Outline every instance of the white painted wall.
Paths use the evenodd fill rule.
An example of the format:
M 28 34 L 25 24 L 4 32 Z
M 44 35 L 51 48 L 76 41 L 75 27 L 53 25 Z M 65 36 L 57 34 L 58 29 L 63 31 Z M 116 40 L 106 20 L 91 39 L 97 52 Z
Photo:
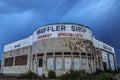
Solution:
M 114 58 L 115 57 L 111 54 L 109 54 L 110 62 L 110 66 L 111 70 L 115 70 Z
M 107 67 L 108 69 L 111 68 L 111 70 L 115 70 L 114 57 L 113 55 L 107 52 L 103 51 L 102 52 L 102 58 L 103 62 L 106 62 L 107 63 Z M 110 63 L 109 63 L 108 59 L 109 61 L 110 59 Z M 108 58 L 109 55 L 109 59 Z M 110 64 L 110 66 L 108 65 Z
M 4 52 L 5 52 L 16 49 L 28 46 L 32 45 L 32 35 L 28 37 L 17 41 L 6 45 L 4 47 Z
M 100 48 L 106 51 L 113 53 L 115 53 L 114 48 L 107 44 L 94 38 L 93 41 L 94 46 L 98 48 Z

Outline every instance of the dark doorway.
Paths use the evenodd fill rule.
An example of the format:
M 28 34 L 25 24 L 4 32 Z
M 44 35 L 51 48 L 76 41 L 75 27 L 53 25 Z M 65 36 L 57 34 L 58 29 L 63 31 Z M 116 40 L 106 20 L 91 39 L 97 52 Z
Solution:
M 43 59 L 40 58 L 38 64 L 38 75 L 41 76 L 42 76 L 42 71 L 43 63 Z
M 107 63 L 105 62 L 103 62 L 103 65 L 104 71 L 107 71 Z
M 43 61 L 42 59 L 39 59 L 39 67 L 42 67 Z

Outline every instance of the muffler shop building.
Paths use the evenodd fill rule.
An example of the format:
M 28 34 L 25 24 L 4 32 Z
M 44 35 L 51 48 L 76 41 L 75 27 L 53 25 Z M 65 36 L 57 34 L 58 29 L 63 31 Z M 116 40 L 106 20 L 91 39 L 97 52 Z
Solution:
M 2 64 L 1 68 L 3 73 L 6 74 L 19 74 L 24 73 L 30 70 L 36 73 L 41 76 L 43 74 L 45 74 L 47 77 L 48 71 L 52 70 L 56 72 L 57 75 L 61 75 L 72 69 L 73 70 L 84 70 L 87 72 L 94 72 L 97 70 L 95 69 L 107 70 L 112 69 L 110 70 L 115 70 L 116 68 L 116 58 L 114 48 L 107 44 L 96 39 L 90 28 L 86 26 L 80 24 L 72 23 L 56 23 L 52 24 L 48 24 L 40 27 L 36 29 L 33 33 L 33 34 L 26 38 L 7 44 L 4 47 L 4 51 L 2 59 Z

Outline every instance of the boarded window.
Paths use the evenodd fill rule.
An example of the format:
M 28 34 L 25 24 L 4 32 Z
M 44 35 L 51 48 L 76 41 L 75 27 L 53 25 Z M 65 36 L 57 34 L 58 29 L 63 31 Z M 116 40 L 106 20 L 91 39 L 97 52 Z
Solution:
M 5 61 L 5 65 L 3 66 L 13 66 L 13 57 L 9 58 L 6 58 Z
M 62 57 L 56 57 L 56 63 L 55 61 L 56 65 L 56 70 L 62 70 Z
M 52 58 L 47 58 L 47 70 L 54 70 L 54 59 Z
M 65 70 L 71 70 L 72 62 L 70 57 L 65 57 L 65 62 L 64 60 L 65 64 Z
M 27 65 L 27 55 L 22 55 L 24 56 L 19 56 L 15 57 L 15 65 Z
M 74 65 L 74 70 L 79 70 L 80 68 L 80 58 L 76 58 L 78 57 L 74 58 L 73 59 L 73 65 L 74 63 L 73 67 Z

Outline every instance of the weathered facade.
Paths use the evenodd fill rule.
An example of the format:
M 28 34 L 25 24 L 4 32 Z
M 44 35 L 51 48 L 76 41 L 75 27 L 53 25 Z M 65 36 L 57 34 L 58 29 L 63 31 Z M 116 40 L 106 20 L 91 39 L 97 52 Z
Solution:
M 97 70 L 95 69 L 106 70 L 110 70 L 108 69 L 115 70 L 116 68 L 116 58 L 114 50 L 114 48 L 98 40 L 94 37 L 94 35 L 89 27 L 80 24 L 68 23 L 54 23 L 56 24 L 51 24 L 45 25 L 35 30 L 33 34 L 26 38 L 6 45 L 4 47 L 4 51 L 2 59 L 2 72 L 5 74 L 16 74 L 24 73 L 30 70 L 36 73 L 41 76 L 43 74 L 45 74 L 47 76 L 48 71 L 52 70 L 56 72 L 57 75 L 60 75 L 72 69 L 75 70 L 84 70 L 87 72 L 94 72 Z

